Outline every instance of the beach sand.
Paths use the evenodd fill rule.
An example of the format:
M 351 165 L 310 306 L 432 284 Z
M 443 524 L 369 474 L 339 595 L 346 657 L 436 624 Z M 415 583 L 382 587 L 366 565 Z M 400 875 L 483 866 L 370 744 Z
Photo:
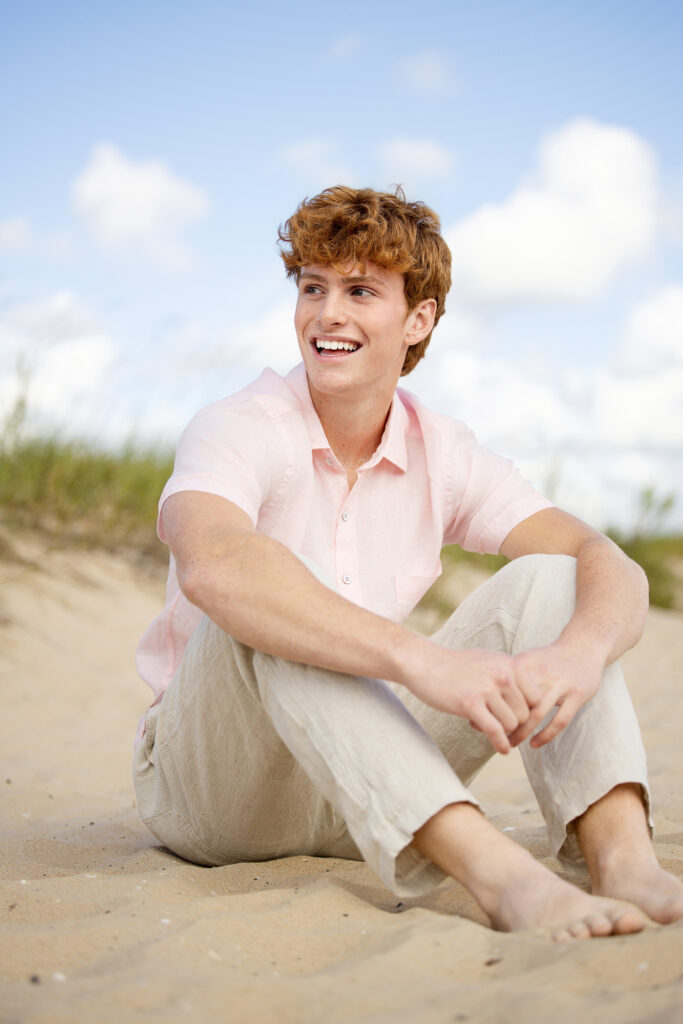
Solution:
M 0 1019 L 4 1022 L 70 1024 L 197 1021 L 254 1022 L 514 1022 L 666 1024 L 683 1021 L 683 923 L 634 935 L 557 946 L 535 933 L 495 934 L 465 890 L 448 881 L 423 898 L 398 900 L 359 862 L 303 857 L 209 869 L 186 863 L 159 847 L 137 818 L 130 775 L 132 737 L 149 695 L 134 671 L 133 656 L 138 637 L 162 605 L 163 585 L 116 557 L 71 550 L 46 552 L 29 539 L 22 550 L 44 568 L 8 561 L 0 565 L 0 662 L 2 785 Z M 650 759 L 658 853 L 663 865 L 683 878 L 683 615 L 653 609 L 643 642 L 623 659 Z M 493 821 L 555 870 L 537 808 L 516 754 L 494 759 L 473 787 Z

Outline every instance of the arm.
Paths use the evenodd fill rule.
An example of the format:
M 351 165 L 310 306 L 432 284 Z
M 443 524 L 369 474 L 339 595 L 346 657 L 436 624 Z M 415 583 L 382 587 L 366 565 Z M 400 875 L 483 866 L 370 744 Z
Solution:
M 511 748 L 506 736 L 526 720 L 530 709 L 542 696 L 533 679 L 521 684 L 515 682 L 510 655 L 481 651 L 449 652 L 409 630 L 357 606 L 323 585 L 284 545 L 255 531 L 247 514 L 232 503 L 212 494 L 189 491 L 172 495 L 162 507 L 164 532 L 177 563 L 179 584 L 186 597 L 229 634 L 252 647 L 274 655 L 344 673 L 387 679 L 403 684 L 429 705 L 465 717 L 488 736 L 496 749 L 506 754 Z
M 531 743 L 538 748 L 553 739 L 571 720 L 577 711 L 597 691 L 604 668 L 636 643 L 642 634 L 648 609 L 648 587 L 645 573 L 611 541 L 579 520 L 558 509 L 547 509 L 528 518 L 511 531 L 501 547 L 501 553 L 512 559 L 531 553 L 565 553 L 577 558 L 577 601 L 575 614 L 553 645 L 518 655 L 515 659 L 517 675 L 523 678 L 530 677 L 545 691 L 543 698 L 530 717 L 511 738 L 513 743 L 521 742 L 531 733 L 555 704 L 561 707 L 551 722 Z

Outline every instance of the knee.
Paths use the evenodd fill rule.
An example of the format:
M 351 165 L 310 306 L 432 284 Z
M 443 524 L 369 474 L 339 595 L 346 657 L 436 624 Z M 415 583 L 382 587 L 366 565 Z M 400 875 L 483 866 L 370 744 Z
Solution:
M 563 625 L 572 616 L 576 602 L 576 558 L 563 554 L 532 554 L 518 558 L 511 562 L 500 571 L 509 573 L 511 583 L 522 600 L 526 611 L 532 611 L 540 618 Z
M 504 570 L 518 574 L 540 585 L 548 584 L 556 588 L 566 588 L 570 590 L 575 590 L 576 582 L 576 557 L 564 554 L 537 554 L 524 555 L 508 563 Z

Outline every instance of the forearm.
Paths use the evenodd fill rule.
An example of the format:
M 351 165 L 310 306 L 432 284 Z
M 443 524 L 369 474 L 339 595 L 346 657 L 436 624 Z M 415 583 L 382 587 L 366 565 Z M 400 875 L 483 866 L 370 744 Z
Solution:
M 648 607 L 648 585 L 645 573 L 614 544 L 602 535 L 594 535 L 584 539 L 577 552 L 577 601 L 575 614 L 559 638 L 562 643 L 590 645 L 608 665 L 637 643 L 644 629 Z
M 347 673 L 389 679 L 410 686 L 419 665 L 433 644 L 404 627 L 355 605 L 322 584 L 288 548 L 271 538 L 245 530 L 237 542 L 203 550 L 201 557 L 179 567 L 179 582 L 186 596 L 225 631 L 249 646 L 287 659 Z

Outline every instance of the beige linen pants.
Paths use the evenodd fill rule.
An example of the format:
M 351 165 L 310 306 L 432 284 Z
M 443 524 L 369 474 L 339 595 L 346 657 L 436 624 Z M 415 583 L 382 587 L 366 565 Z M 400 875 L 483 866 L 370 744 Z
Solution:
M 192 636 L 179 670 L 161 702 L 147 713 L 146 734 L 135 755 L 134 776 L 140 814 L 150 831 L 167 847 L 190 861 L 212 866 L 301 854 L 362 858 L 397 895 L 417 895 L 436 885 L 445 875 L 410 846 L 415 831 L 445 805 L 458 801 L 478 802 L 465 787 L 494 753 L 491 743 L 463 719 L 432 709 L 399 685 L 327 671 L 265 655 L 232 639 L 206 617 Z M 635 714 L 618 664 L 607 668 L 599 691 L 557 738 L 538 751 L 523 743 L 521 755 L 547 825 L 553 852 L 575 862 L 582 858 L 571 822 L 618 783 L 639 782 L 648 800 L 645 757 Z M 574 610 L 576 562 L 568 556 L 530 555 L 510 563 L 465 600 L 433 639 L 450 649 L 487 648 L 511 653 L 554 642 Z

